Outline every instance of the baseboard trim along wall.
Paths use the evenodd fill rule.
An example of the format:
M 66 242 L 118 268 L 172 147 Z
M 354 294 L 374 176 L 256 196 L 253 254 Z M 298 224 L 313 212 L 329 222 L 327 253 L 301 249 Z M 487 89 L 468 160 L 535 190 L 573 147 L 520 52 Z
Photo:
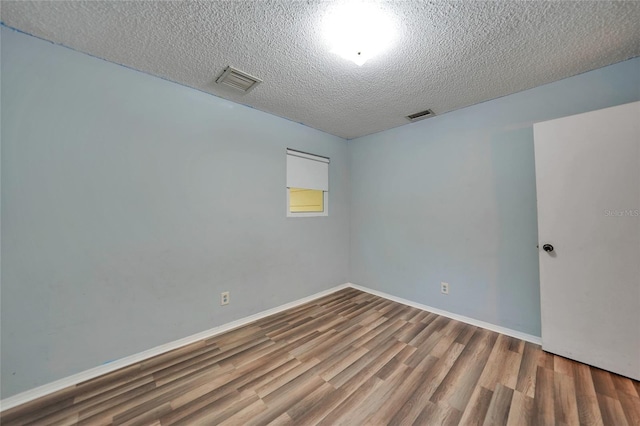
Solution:
M 342 284 L 306 297 L 258 313 L 172 342 L 167 343 L 133 355 L 122 358 L 104 365 L 101 365 L 67 377 L 23 392 L 7 398 L 0 401 L 0 412 L 6 410 L 69 387 L 117 370 L 189 344 L 221 334 L 243 326 L 255 321 L 298 306 L 333 293 L 342 289 L 349 287 L 349 284 Z
M 172 350 L 182 347 L 200 340 L 212 337 L 243 326 L 255 321 L 309 302 L 346 288 L 350 287 L 393 301 L 459 321 L 503 334 L 537 344 L 541 344 L 541 338 L 514 330 L 435 308 L 354 284 L 346 283 L 315 294 L 220 326 L 168 343 L 153 348 L 67 377 L 15 395 L 0 401 L 0 412 L 75 385 Z
M 419 309 L 430 312 L 465 323 L 493 331 L 529 342 L 541 345 L 542 341 L 540 337 L 521 332 L 511 329 L 453 313 L 426 305 L 418 303 L 365 287 L 348 282 L 348 286 L 377 296 L 403 304 Z

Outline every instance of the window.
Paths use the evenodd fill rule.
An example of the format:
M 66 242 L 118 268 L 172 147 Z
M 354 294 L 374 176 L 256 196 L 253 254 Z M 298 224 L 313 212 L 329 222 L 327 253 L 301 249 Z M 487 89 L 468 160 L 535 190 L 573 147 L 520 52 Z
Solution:
M 329 158 L 319 156 L 289 149 L 287 149 L 287 217 L 320 216 L 328 216 L 328 174 Z
M 289 197 L 290 195 L 289 210 L 291 213 L 312 212 L 324 212 L 324 191 L 318 190 L 298 188 L 289 188 Z

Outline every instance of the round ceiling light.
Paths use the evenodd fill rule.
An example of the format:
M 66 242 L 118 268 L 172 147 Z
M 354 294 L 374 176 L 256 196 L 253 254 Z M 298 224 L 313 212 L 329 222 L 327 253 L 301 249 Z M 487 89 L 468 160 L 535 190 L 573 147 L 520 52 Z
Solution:
M 331 47 L 331 52 L 339 55 L 344 58 L 352 61 L 360 66 L 373 57 L 388 49 L 394 40 L 396 31 L 394 23 L 390 16 L 378 4 L 373 2 L 352 1 L 336 5 L 328 14 L 324 23 L 324 31 Z

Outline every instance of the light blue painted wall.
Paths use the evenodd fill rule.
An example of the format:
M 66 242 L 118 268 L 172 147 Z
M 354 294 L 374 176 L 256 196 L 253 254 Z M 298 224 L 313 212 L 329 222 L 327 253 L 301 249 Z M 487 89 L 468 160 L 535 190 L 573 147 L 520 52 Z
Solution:
M 540 332 L 539 278 L 538 269 L 536 197 L 532 123 L 640 100 L 640 59 L 637 58 L 550 84 L 380 133 L 349 141 L 349 166 L 351 178 L 351 216 L 350 281 L 371 288 L 427 305 L 538 336 Z M 450 282 L 450 295 L 439 294 L 440 281 Z
M 349 195 L 346 140 L 40 40 L 2 27 L 2 134 L 2 224 L 1 351 L 2 398 L 131 354 L 348 282 Z M 330 157 L 329 217 L 318 218 L 285 218 L 285 150 L 286 146 Z M 231 290 L 231 305 L 219 307 L 220 291 Z

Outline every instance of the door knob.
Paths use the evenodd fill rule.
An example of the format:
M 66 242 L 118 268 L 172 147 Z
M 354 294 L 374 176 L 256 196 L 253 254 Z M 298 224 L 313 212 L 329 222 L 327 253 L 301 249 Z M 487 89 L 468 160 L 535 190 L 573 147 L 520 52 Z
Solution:
M 550 244 L 544 244 L 543 246 L 543 250 L 550 253 L 550 252 L 554 251 L 554 247 Z

